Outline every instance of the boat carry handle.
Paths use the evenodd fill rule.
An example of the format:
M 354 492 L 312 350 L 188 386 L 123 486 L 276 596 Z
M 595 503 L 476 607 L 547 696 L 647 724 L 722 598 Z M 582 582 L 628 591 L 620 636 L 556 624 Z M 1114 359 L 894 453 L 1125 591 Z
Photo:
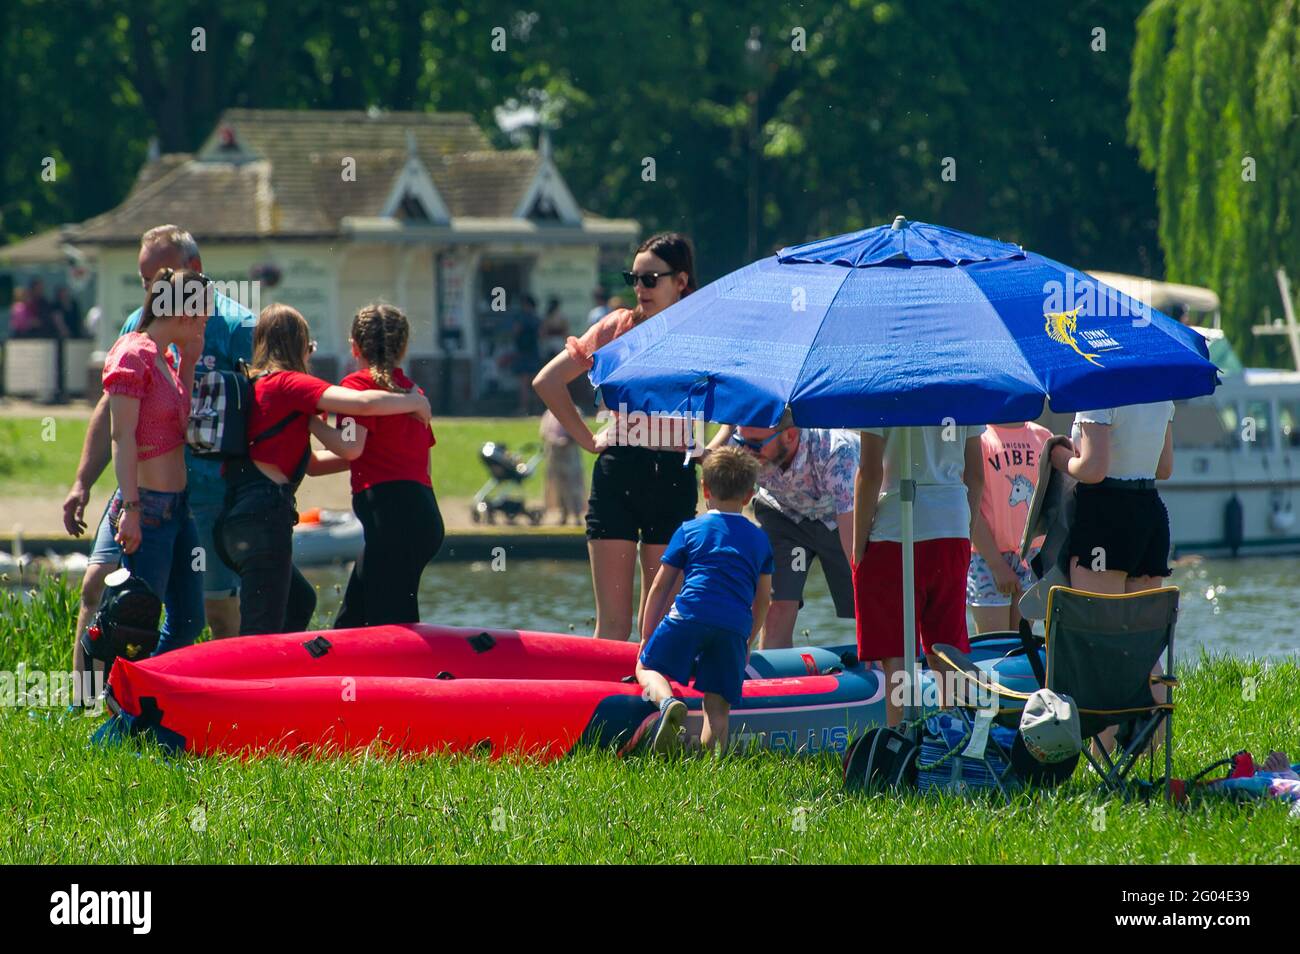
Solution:
M 488 632 L 484 631 L 474 636 L 468 638 L 468 642 L 476 654 L 480 654 L 491 650 L 496 644 L 495 640 Z

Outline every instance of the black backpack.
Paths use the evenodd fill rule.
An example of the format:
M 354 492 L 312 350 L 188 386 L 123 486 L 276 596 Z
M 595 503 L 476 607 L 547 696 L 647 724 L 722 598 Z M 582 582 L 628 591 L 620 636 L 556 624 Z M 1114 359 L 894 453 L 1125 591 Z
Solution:
M 160 622 L 163 606 L 162 601 L 145 581 L 124 567 L 108 575 L 102 599 L 93 621 L 81 637 L 83 649 L 88 657 L 104 662 L 108 668 L 119 655 L 133 662 L 151 655 L 157 647 L 160 637 Z
M 843 758 L 844 787 L 850 791 L 864 790 L 874 792 L 889 788 L 914 785 L 917 777 L 916 759 L 920 748 L 912 738 L 894 729 L 879 727 L 869 730 L 851 743 Z
M 203 374 L 196 382 L 185 439 L 196 457 L 207 459 L 222 459 L 247 455 L 248 418 L 253 398 L 252 382 L 242 367 L 234 371 L 213 370 Z
M 251 440 L 249 436 L 249 421 L 254 399 L 254 379 L 249 377 L 243 361 L 235 371 L 209 371 L 197 380 L 185 440 L 197 458 L 226 460 L 247 457 L 250 445 L 273 436 L 282 430 L 301 413 L 295 410 Z

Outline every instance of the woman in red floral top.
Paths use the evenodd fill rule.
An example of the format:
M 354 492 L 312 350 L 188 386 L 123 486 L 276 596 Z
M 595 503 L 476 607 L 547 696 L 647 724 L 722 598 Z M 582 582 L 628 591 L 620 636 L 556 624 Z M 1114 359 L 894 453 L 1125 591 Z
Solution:
M 157 653 L 192 643 L 204 625 L 202 562 L 196 562 L 198 535 L 189 511 L 184 446 L 195 367 L 202 350 L 207 317 L 211 312 L 211 285 L 206 277 L 191 270 L 162 269 L 150 285 L 137 331 L 120 336 L 107 354 L 103 370 L 103 388 L 109 394 L 114 465 L 119 487 L 110 503 L 109 516 L 124 554 L 123 565 L 147 583 L 164 604 L 166 611 Z

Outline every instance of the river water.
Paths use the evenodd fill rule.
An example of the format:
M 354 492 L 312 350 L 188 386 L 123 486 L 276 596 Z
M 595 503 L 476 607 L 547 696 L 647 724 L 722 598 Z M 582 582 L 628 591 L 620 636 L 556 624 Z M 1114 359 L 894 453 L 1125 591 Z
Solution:
M 1171 581 L 1183 590 L 1176 639 L 1177 658 L 1193 660 L 1201 651 L 1267 657 L 1295 656 L 1300 647 L 1300 558 L 1275 557 L 1209 561 L 1178 567 Z M 589 565 L 585 560 L 517 559 L 496 571 L 487 563 L 455 562 L 433 563 L 425 572 L 420 593 L 424 621 L 446 625 L 518 628 L 552 632 L 590 634 L 595 620 Z M 854 642 L 853 621 L 836 619 L 823 576 L 814 564 L 796 629 L 795 644 L 832 644 Z M 325 620 L 333 619 L 347 575 L 341 567 L 307 570 L 308 578 L 321 589 L 318 608 Z

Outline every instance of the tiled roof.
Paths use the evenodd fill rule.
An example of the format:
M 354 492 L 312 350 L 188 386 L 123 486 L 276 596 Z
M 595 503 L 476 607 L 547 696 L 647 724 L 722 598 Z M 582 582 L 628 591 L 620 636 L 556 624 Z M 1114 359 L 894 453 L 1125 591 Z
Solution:
M 159 175 L 146 185 L 134 189 L 123 203 L 115 209 L 86 221 L 75 229 L 76 242 L 103 242 L 136 241 L 144 231 L 161 223 L 176 223 L 190 230 L 200 242 L 207 238 L 240 238 L 260 236 L 277 233 L 277 216 L 270 186 L 271 170 L 267 162 L 250 162 L 241 164 L 189 161 Z
M 354 151 L 350 153 L 334 152 L 311 154 L 309 158 L 311 165 L 313 194 L 322 214 L 334 226 L 345 216 L 371 216 L 379 214 L 408 158 L 404 151 Z M 345 182 L 342 175 L 344 157 L 355 160 L 355 180 Z
M 331 219 L 320 205 L 321 165 L 311 157 L 326 154 L 358 158 L 358 183 L 362 184 L 361 154 L 393 153 L 407 154 L 408 138 L 413 140 L 418 157 L 430 168 L 444 155 L 491 148 L 489 141 L 470 115 L 463 113 L 392 112 L 371 114 L 363 111 L 308 111 L 232 109 L 225 111 L 199 153 L 201 159 L 220 158 L 223 127 L 230 129 L 241 148 L 272 163 L 272 185 L 281 211 L 280 230 L 287 233 L 336 234 L 338 218 Z M 363 187 L 387 196 L 393 180 L 382 183 L 367 183 Z M 339 198 L 344 204 L 352 205 L 352 199 Z
M 539 155 L 531 150 L 477 151 L 443 157 L 439 164 L 428 168 L 435 184 L 454 216 L 493 217 L 508 217 L 512 215 L 535 177 L 541 161 Z
M 11 266 L 20 265 L 33 265 L 64 261 L 62 227 L 57 227 L 0 248 L 0 263 Z
M 343 216 L 379 216 L 413 148 L 453 217 L 511 217 L 534 180 L 543 159 L 533 150 L 496 151 L 469 114 L 453 113 L 253 110 L 228 109 L 195 157 L 169 154 L 144 166 L 126 200 L 119 207 L 84 223 L 77 233 L 83 242 L 133 241 L 147 228 L 168 220 L 187 226 L 199 239 L 262 236 L 324 236 L 337 234 Z M 356 161 L 356 181 L 345 181 L 341 174 L 345 157 Z
M 172 171 L 179 166 L 193 159 L 193 154 L 187 153 L 170 153 L 161 155 L 156 159 L 146 162 L 140 169 L 129 193 L 128 197 L 151 185 L 164 175 Z

